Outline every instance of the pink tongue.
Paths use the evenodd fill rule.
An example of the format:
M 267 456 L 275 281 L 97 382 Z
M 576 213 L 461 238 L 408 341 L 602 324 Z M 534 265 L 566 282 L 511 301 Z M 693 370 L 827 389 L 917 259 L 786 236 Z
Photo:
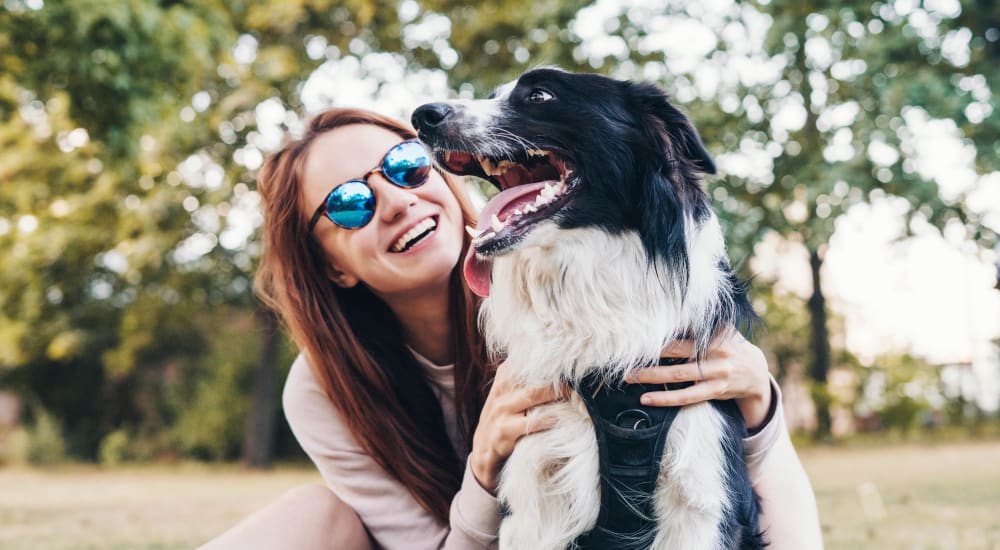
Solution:
M 482 259 L 477 256 L 473 247 L 470 247 L 464 262 L 464 274 L 466 281 L 472 292 L 481 297 L 488 297 L 490 290 L 490 283 L 491 261 Z
M 519 205 L 529 201 L 543 188 L 546 182 L 539 182 L 514 187 L 506 190 L 493 197 L 484 208 L 479 217 L 477 227 L 480 233 L 491 227 L 492 216 L 495 214 L 502 220 L 506 219 L 511 211 Z M 483 259 L 476 254 L 474 247 L 470 247 L 465 258 L 463 270 L 467 282 L 472 292 L 482 297 L 488 297 L 490 292 L 490 275 L 492 263 L 491 259 Z

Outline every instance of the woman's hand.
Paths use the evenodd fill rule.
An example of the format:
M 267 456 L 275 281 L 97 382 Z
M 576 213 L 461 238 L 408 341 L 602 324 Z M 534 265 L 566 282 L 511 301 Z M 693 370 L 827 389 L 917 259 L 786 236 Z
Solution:
M 748 341 L 735 329 L 728 334 L 715 341 L 700 365 L 694 362 L 669 366 L 657 366 L 639 370 L 629 377 L 628 381 L 649 384 L 661 384 L 692 381 L 695 385 L 682 389 L 643 393 L 642 404 L 658 406 L 682 406 L 715 399 L 734 399 L 742 413 L 748 430 L 753 431 L 760 428 L 767 419 L 771 398 L 770 380 L 766 358 L 760 349 Z M 695 354 L 693 341 L 675 341 L 663 350 L 662 357 L 690 358 Z
M 555 423 L 555 417 L 529 413 L 530 408 L 567 397 L 570 392 L 569 388 L 555 389 L 551 387 L 525 388 L 516 386 L 504 362 L 497 369 L 494 381 L 483 408 L 474 436 L 469 460 L 472 472 L 482 487 L 491 493 L 495 493 L 500 472 L 516 443 L 522 436 L 551 428 Z

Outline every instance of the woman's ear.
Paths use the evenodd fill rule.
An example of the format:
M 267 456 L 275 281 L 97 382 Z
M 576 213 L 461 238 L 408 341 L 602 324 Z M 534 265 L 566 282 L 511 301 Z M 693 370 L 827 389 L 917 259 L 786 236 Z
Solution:
M 359 280 L 356 276 L 340 269 L 332 263 L 328 263 L 326 266 L 326 273 L 328 278 L 336 285 L 343 288 L 352 288 L 358 284 Z

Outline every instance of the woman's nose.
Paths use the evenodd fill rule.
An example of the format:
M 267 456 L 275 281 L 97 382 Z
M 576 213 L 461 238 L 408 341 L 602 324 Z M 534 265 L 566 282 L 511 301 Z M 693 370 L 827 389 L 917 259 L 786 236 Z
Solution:
M 369 179 L 369 184 L 373 189 L 376 199 L 378 214 L 384 222 L 391 222 L 406 214 L 407 209 L 416 204 L 417 198 L 412 190 L 403 188 L 393 184 L 380 173 L 375 173 Z

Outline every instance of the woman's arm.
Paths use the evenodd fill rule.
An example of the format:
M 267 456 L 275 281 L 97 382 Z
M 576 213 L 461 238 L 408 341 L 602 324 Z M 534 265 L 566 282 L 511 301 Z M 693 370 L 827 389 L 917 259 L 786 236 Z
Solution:
M 293 364 L 284 388 L 283 401 L 286 417 L 298 442 L 319 470 L 327 485 L 340 499 L 354 510 L 378 544 L 383 548 L 444 549 L 467 549 L 492 548 L 495 544 L 500 517 L 498 501 L 478 484 L 467 466 L 461 489 L 453 500 L 450 513 L 450 526 L 441 524 L 414 499 L 408 490 L 365 453 L 350 432 L 340 415 L 313 376 L 305 359 L 300 355 Z
M 780 436 L 767 453 L 757 470 L 753 485 L 761 500 L 760 526 L 764 530 L 766 539 L 770 541 L 769 550 L 822 550 L 823 542 L 815 496 L 809 480 L 801 464 L 786 430 L 782 429 Z

